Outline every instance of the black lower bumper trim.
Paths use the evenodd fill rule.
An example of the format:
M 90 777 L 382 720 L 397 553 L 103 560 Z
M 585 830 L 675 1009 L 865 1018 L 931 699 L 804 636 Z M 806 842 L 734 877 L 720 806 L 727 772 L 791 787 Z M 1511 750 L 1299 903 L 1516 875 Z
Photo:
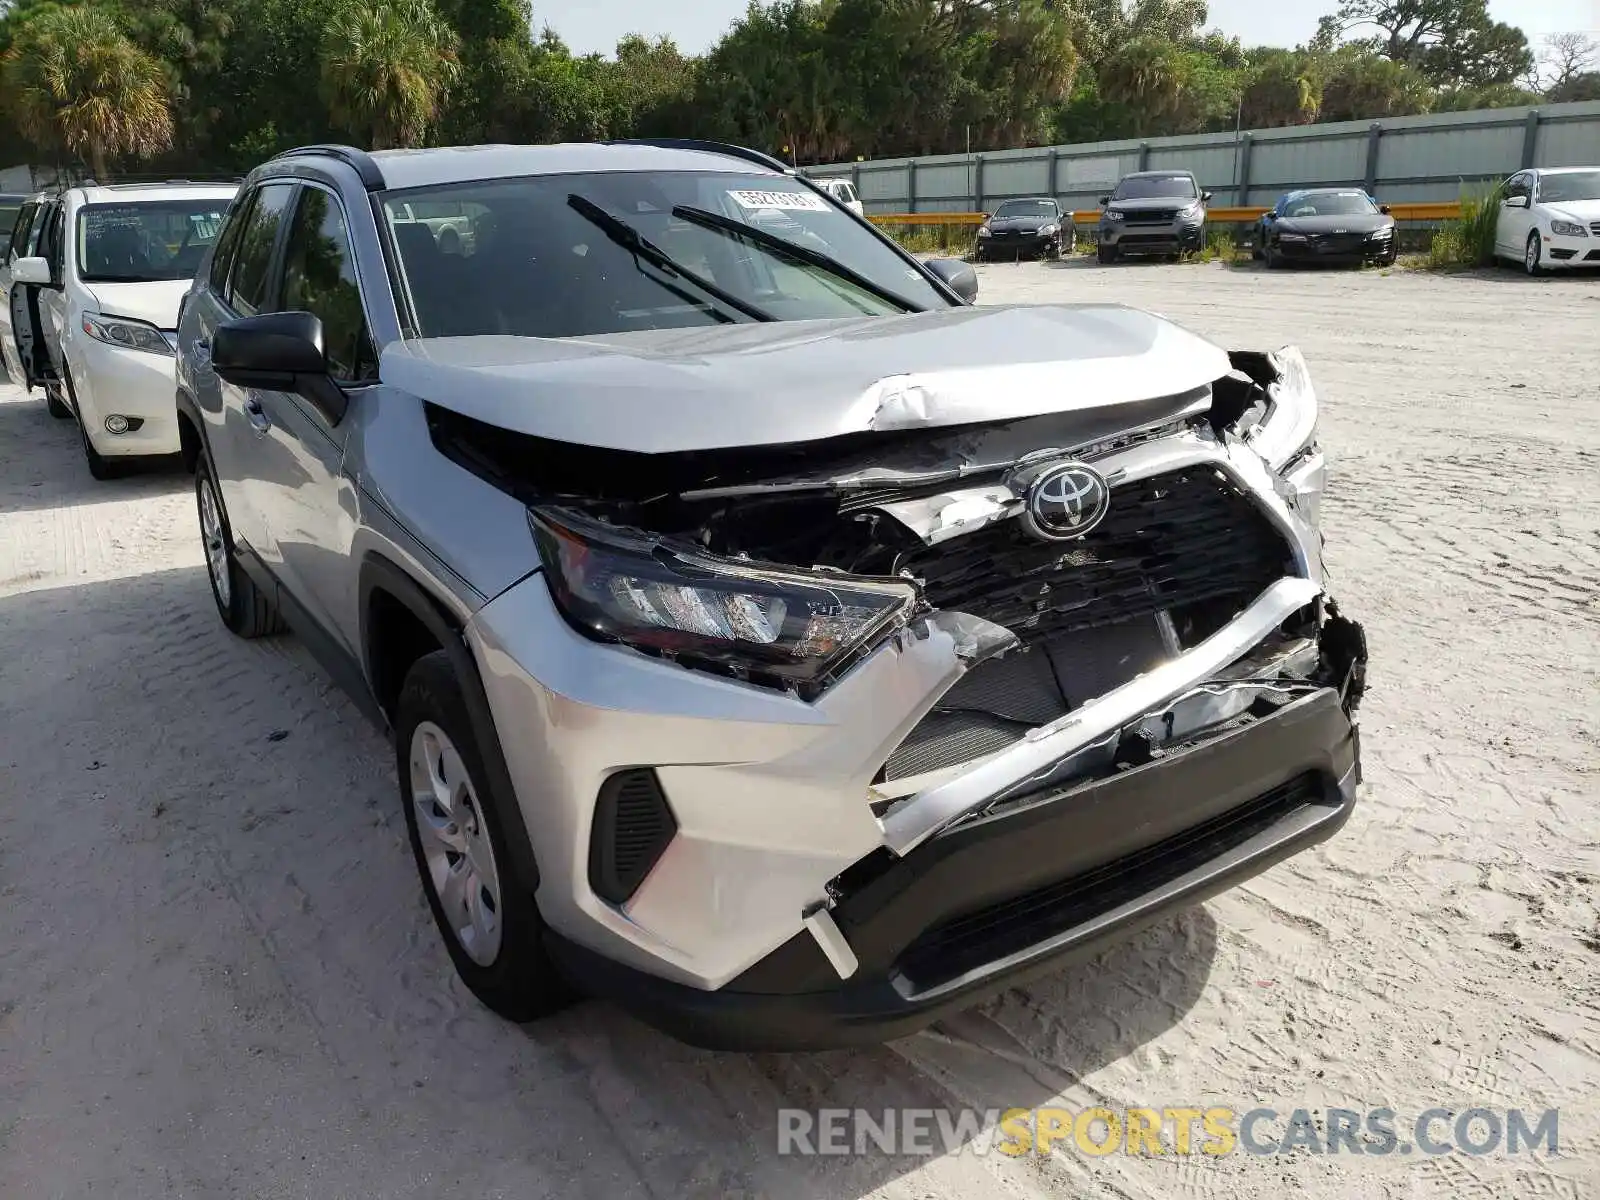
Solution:
M 552 934 L 550 952 L 578 986 L 611 999 L 684 1041 L 711 1048 L 748 1050 L 819 1049 L 892 1039 L 1072 961 L 1092 956 L 1139 929 L 1229 888 L 1333 834 L 1349 819 L 1359 778 L 1359 737 L 1338 691 L 1325 687 L 1265 717 L 1176 753 L 991 817 L 951 828 L 910 853 L 843 880 L 846 887 L 831 913 L 860 962 L 855 975 L 841 981 L 805 930 L 719 991 L 698 990 L 634 970 Z

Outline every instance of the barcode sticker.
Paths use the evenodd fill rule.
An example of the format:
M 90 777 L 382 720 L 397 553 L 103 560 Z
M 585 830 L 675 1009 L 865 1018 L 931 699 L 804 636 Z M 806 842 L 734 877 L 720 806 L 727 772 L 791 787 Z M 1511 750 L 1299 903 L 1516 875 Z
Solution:
M 733 190 L 728 193 L 738 205 L 747 209 L 772 209 L 802 211 L 826 211 L 828 206 L 822 198 L 810 193 L 782 191 L 747 190 Z

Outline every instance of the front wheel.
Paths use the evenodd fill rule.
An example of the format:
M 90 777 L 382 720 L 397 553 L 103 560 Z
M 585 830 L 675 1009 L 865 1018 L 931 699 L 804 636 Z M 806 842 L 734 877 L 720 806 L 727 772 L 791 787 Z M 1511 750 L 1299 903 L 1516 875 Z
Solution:
M 408 672 L 397 703 L 395 741 L 402 803 L 409 837 L 427 901 L 460 979 L 487 1007 L 508 1020 L 524 1023 L 555 1011 L 571 1000 L 571 993 L 552 965 L 543 944 L 543 925 L 534 897 L 537 880 L 519 878 L 506 824 L 522 820 L 513 798 L 495 796 L 492 781 L 505 773 L 487 771 L 460 683 L 444 650 L 418 658 Z
M 1102 243 L 1097 246 L 1097 259 L 1100 264 L 1110 264 L 1116 262 L 1118 257 L 1118 252 L 1116 248 Z
M 1525 248 L 1523 263 L 1526 274 L 1530 276 L 1539 276 L 1542 272 L 1542 245 L 1539 232 L 1535 230 L 1529 233 Z

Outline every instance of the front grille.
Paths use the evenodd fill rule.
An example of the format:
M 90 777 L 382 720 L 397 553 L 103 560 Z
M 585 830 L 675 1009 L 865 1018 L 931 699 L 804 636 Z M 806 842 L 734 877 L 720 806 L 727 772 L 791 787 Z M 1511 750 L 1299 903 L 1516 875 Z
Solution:
M 612 903 L 622 904 L 632 896 L 677 833 L 676 823 L 653 770 L 637 768 L 619 772 L 605 779 L 598 794 L 591 833 L 589 864 L 590 885 L 595 894 Z
M 1138 224 L 1145 225 L 1170 223 L 1175 220 L 1178 214 L 1178 209 L 1126 211 L 1124 217 L 1124 223 L 1131 225 Z
M 1590 224 L 1590 231 L 1595 235 L 1600 236 L 1600 221 L 1597 221 Z
M 1327 253 L 1346 254 L 1359 252 L 1364 247 L 1366 239 L 1364 234 L 1333 234 L 1313 235 L 1310 243 L 1318 252 Z
M 1314 772 L 1301 775 L 1232 810 L 1167 839 L 1098 867 L 957 917 L 921 934 L 903 953 L 898 964 L 900 972 L 919 990 L 937 985 L 1006 956 L 1028 949 L 1166 884 L 1237 847 L 1299 809 L 1323 800 L 1323 778 Z
M 1289 546 L 1261 509 L 1213 467 L 1192 467 L 1113 488 L 1107 517 L 1087 535 L 1069 542 L 1045 543 L 1030 536 L 1012 519 L 910 554 L 899 565 L 922 581 L 928 601 L 937 608 L 970 613 L 1013 630 L 1026 646 L 1167 611 L 1176 618 L 1185 608 L 1242 608 L 1287 571 L 1291 561 Z

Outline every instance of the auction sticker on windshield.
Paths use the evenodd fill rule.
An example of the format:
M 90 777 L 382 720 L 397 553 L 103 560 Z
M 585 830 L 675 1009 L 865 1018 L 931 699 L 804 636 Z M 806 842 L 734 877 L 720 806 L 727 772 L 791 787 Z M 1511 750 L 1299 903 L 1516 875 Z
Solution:
M 806 211 L 827 211 L 828 206 L 821 197 L 808 193 L 780 191 L 746 190 L 730 190 L 729 195 L 742 207 L 748 209 L 772 209 Z

